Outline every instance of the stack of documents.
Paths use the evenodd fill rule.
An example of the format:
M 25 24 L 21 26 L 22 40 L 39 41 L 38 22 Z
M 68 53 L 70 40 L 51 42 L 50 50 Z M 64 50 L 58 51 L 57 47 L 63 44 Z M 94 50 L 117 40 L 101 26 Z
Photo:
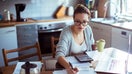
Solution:
M 89 70 L 89 69 L 91 65 L 89 62 L 81 63 L 73 56 L 65 58 L 68 59 L 66 60 L 70 62 L 73 68 L 77 67 L 79 70 Z
M 129 55 L 125 52 L 118 49 L 112 48 L 109 48 L 105 49 L 102 53 L 101 51 L 101 55 L 97 58 L 101 58 L 97 60 L 99 60 L 99 61 L 95 69 L 96 72 L 110 73 L 125 74 L 126 70 L 126 65 L 127 55 Z
M 73 67 L 77 67 L 79 70 L 80 71 L 76 74 L 97 74 L 93 71 L 95 70 L 89 67 L 92 65 L 88 62 L 84 63 L 80 63 L 74 56 L 69 56 L 71 57 L 66 57 L 67 61 L 69 61 L 71 63 Z M 67 72 L 64 68 L 64 70 L 56 70 L 52 73 L 55 74 L 67 74 Z
M 109 73 L 113 73 L 124 74 L 125 70 L 126 67 L 124 66 L 126 65 L 125 60 L 120 60 L 112 58 L 107 61 L 100 61 L 97 65 L 95 69 L 96 72 L 102 72 Z
M 92 70 L 94 69 L 92 69 L 88 71 L 86 70 L 81 70 L 76 74 L 97 74 Z M 65 70 L 57 70 L 52 73 L 54 74 L 67 74 L 67 71 Z

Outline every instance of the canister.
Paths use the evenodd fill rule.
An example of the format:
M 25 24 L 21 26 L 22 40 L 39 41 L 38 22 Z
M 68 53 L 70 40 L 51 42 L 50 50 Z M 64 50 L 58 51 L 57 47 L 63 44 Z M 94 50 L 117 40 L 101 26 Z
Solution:
M 98 11 L 96 10 L 91 10 L 91 17 L 94 18 L 98 18 Z
M 4 10 L 3 20 L 6 21 L 10 21 L 10 12 L 8 10 Z
M 67 15 L 69 16 L 73 16 L 74 10 L 73 6 L 69 6 L 67 10 Z

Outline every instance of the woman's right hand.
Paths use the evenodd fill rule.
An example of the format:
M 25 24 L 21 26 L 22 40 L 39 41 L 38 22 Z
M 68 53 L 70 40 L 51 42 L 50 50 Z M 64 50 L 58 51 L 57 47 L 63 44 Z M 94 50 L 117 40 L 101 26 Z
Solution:
M 78 70 L 79 72 L 78 68 L 72 68 L 74 69 L 70 68 L 68 69 L 67 70 L 67 74 L 77 74 Z

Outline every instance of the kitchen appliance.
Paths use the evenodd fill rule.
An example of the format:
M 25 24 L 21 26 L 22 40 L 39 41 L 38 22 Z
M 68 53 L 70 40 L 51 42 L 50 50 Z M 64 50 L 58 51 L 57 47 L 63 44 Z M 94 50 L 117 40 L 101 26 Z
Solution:
M 115 48 L 121 49 L 123 51 L 128 52 L 129 47 L 130 43 L 129 45 L 129 39 L 130 31 L 118 28 L 116 28 L 112 27 L 112 35 L 111 46 Z
M 62 30 L 66 25 L 66 23 L 64 22 L 49 22 L 45 23 L 37 23 L 38 29 L 38 37 L 41 51 L 42 55 L 43 54 L 51 53 L 52 52 L 51 49 L 51 38 L 52 36 L 57 37 L 61 36 L 60 35 L 60 33 Z
M 36 64 L 31 63 L 28 61 L 26 62 L 24 62 L 26 63 L 21 66 L 20 74 L 39 74 L 39 69 L 38 69 Z
M 21 14 L 19 14 L 23 11 L 24 11 L 26 4 L 21 4 L 23 3 L 19 4 L 15 4 L 16 12 L 16 21 L 20 22 L 18 21 L 23 21 L 25 20 L 21 18 Z

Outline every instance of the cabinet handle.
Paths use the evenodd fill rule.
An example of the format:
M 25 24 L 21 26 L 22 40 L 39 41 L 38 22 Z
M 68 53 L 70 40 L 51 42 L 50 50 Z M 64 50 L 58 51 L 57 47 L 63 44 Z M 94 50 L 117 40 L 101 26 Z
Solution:
M 123 31 L 121 31 L 121 35 L 122 35 L 126 36 L 127 34 L 127 32 Z

